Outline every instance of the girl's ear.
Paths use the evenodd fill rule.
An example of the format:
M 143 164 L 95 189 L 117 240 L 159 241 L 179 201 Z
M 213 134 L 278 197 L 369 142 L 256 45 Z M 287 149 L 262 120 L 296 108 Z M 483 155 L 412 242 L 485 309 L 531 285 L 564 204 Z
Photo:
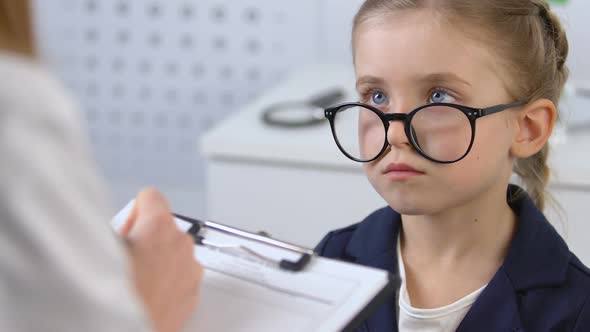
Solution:
M 516 113 L 516 131 L 510 151 L 511 156 L 519 158 L 526 158 L 533 155 L 542 149 L 547 142 L 552 132 L 557 115 L 557 110 L 555 104 L 551 101 L 547 99 L 540 99 L 526 105 L 521 111 Z

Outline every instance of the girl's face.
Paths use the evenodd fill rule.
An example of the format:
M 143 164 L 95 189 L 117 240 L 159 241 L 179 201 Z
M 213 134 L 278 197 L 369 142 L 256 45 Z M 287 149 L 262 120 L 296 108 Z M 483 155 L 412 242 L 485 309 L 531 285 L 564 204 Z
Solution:
M 481 108 L 515 101 L 510 96 L 503 83 L 503 72 L 494 57 L 493 48 L 463 35 L 461 29 L 442 22 L 435 12 L 427 10 L 401 11 L 385 18 L 377 18 L 365 22 L 358 27 L 354 36 L 354 52 L 357 87 L 361 102 L 374 106 L 387 113 L 408 113 L 412 110 L 427 103 L 438 102 L 452 103 Z M 373 162 L 365 164 L 365 170 L 370 182 L 391 207 L 403 214 L 432 215 L 466 203 L 493 189 L 505 191 L 512 169 L 510 147 L 515 134 L 513 120 L 515 111 L 510 110 L 477 119 L 474 144 L 469 154 L 461 161 L 451 164 L 439 164 L 424 159 L 413 149 L 406 136 L 401 122 L 392 122 L 387 136 L 390 148 L 384 156 Z M 382 142 L 367 140 L 362 143 L 381 146 Z M 417 172 L 402 171 L 409 167 Z

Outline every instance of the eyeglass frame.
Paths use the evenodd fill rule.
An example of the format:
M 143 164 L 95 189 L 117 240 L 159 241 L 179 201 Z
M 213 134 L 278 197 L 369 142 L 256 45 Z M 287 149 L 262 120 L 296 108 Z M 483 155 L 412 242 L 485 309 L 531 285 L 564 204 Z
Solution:
M 394 121 L 402 121 L 404 124 L 404 130 L 407 138 L 411 145 L 421 156 L 430 161 L 442 164 L 449 164 L 457 162 L 465 158 L 469 153 L 474 143 L 476 128 L 476 120 L 482 117 L 500 112 L 508 109 L 526 105 L 528 103 L 523 101 L 505 104 L 501 104 L 485 108 L 477 108 L 450 103 L 434 103 L 423 105 L 415 109 L 408 113 L 385 113 L 373 106 L 358 102 L 351 102 L 339 104 L 325 109 L 323 114 L 329 121 L 331 129 L 332 135 L 340 151 L 348 158 L 357 162 L 366 163 L 374 161 L 380 158 L 385 152 L 390 144 L 387 139 L 390 123 Z M 450 161 L 443 161 L 437 160 L 427 155 L 414 140 L 410 134 L 411 122 L 414 116 L 421 110 L 430 107 L 437 107 L 435 106 L 447 107 L 451 107 L 460 111 L 468 118 L 471 128 L 471 137 L 469 146 L 466 151 L 460 158 Z M 363 107 L 375 113 L 382 121 L 385 132 L 385 138 L 383 146 L 378 154 L 370 160 L 362 160 L 354 157 L 347 153 L 338 140 L 335 128 L 334 121 L 337 113 L 352 107 Z

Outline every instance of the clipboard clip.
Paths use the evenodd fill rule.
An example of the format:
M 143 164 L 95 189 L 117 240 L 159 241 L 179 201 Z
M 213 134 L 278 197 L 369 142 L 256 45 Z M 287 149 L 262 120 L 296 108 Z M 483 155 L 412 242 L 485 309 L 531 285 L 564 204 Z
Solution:
M 315 254 L 313 250 L 278 240 L 265 236 L 248 232 L 232 227 L 210 221 L 205 221 L 196 219 L 173 213 L 173 216 L 192 225 L 186 232 L 191 234 L 196 244 L 212 247 L 217 249 L 232 248 L 237 248 L 247 254 L 257 257 L 257 258 L 277 266 L 281 269 L 296 272 L 303 270 Z M 209 241 L 199 234 L 203 228 L 207 228 L 234 236 L 268 245 L 301 254 L 301 257 L 297 260 L 290 260 L 286 259 L 276 260 L 259 253 L 243 245 L 222 244 Z

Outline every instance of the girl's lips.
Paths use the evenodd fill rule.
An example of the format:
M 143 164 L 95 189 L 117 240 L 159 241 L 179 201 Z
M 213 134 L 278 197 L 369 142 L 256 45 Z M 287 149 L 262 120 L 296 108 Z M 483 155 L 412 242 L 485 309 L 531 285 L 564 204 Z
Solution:
M 424 175 L 424 172 L 419 171 L 412 167 L 406 164 L 400 163 L 389 163 L 382 173 L 387 177 L 392 180 L 403 180 L 422 175 Z

